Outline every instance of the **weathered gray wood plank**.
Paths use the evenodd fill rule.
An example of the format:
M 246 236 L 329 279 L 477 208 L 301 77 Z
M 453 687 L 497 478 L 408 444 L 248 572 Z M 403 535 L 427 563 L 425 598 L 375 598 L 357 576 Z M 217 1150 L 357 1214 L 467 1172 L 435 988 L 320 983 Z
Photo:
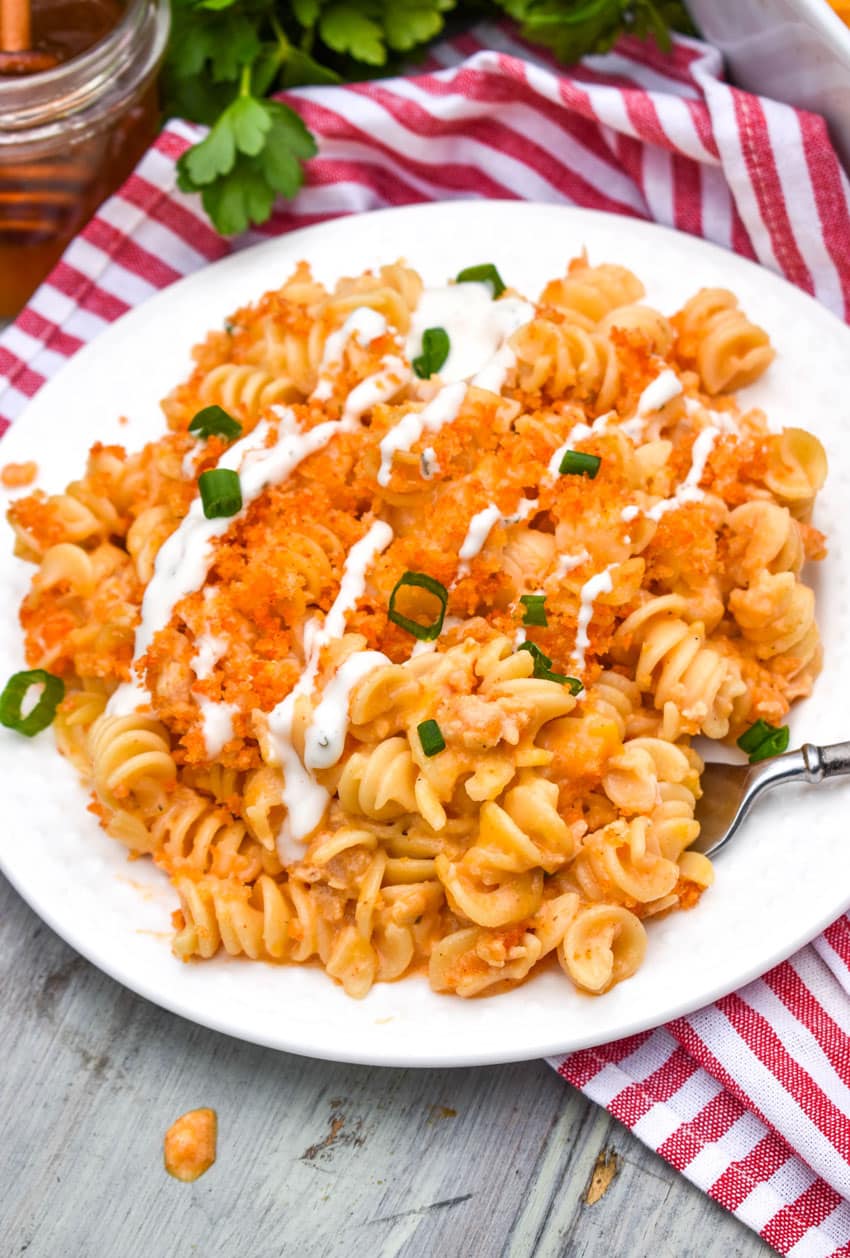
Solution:
M 181 1020 L 128 993 L 79 958 L 33 915 L 0 878 L 0 961 L 4 996 L 0 1025 L 0 1110 L 4 1117 L 0 1156 L 0 1231 L 2 1255 L 42 1258 L 243 1258 L 343 1258 L 363 1252 L 382 1258 L 524 1258 L 568 1255 L 572 1258 L 750 1258 L 771 1253 L 755 1236 L 688 1184 L 607 1115 L 568 1087 L 542 1062 L 459 1071 L 374 1070 L 305 1060 L 239 1043 Z M 162 1170 L 162 1136 L 175 1116 L 198 1105 L 212 1105 L 220 1115 L 217 1165 L 193 1186 L 175 1183 Z M 582 1200 L 598 1153 L 604 1146 L 617 1149 L 622 1169 L 601 1201 L 589 1207 Z

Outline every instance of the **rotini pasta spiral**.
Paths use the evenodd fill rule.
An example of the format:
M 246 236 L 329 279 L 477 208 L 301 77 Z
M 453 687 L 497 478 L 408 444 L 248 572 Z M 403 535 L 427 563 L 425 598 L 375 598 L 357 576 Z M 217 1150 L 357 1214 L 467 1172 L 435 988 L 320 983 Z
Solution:
M 663 713 L 665 738 L 676 738 L 681 733 L 703 732 L 710 737 L 721 738 L 728 732 L 735 699 L 745 693 L 745 687 L 736 671 L 734 661 L 707 645 L 704 626 L 700 622 L 688 623 L 675 613 L 683 610 L 684 602 L 679 595 L 667 595 L 654 599 L 649 599 L 620 625 L 615 636 L 614 651 L 623 660 L 636 660 L 635 679 L 640 690 L 653 693 L 654 706 Z
M 599 324 L 611 311 L 638 301 L 644 294 L 644 286 L 636 276 L 626 268 L 611 263 L 591 267 L 583 257 L 571 263 L 567 276 L 547 284 L 541 294 L 541 302 L 566 313 L 571 321 L 589 329 Z
M 512 336 L 511 345 L 517 359 L 517 383 L 525 394 L 541 394 L 551 399 L 566 396 L 588 402 L 598 412 L 609 410 L 619 391 L 620 381 L 619 365 L 614 347 L 606 337 L 585 330 L 581 327 L 538 319 L 526 325 Z
M 172 875 L 189 869 L 200 874 L 210 873 L 218 878 L 232 878 L 244 883 L 254 882 L 261 873 L 278 874 L 283 871 L 275 852 L 270 852 L 248 836 L 244 822 L 236 819 L 225 809 L 216 806 L 195 791 L 181 787 L 170 797 L 167 809 L 150 824 L 150 831 L 157 862 Z
M 786 428 L 781 435 L 772 439 L 769 444 L 768 455 L 768 471 L 765 477 L 765 484 L 781 504 L 786 506 L 797 519 L 806 519 L 810 516 L 815 496 L 822 487 L 826 478 L 827 467 L 826 454 L 820 441 L 812 434 L 797 428 Z
M 733 391 L 750 384 L 764 372 L 774 357 L 767 332 L 749 320 L 739 308 L 737 298 L 726 289 L 702 289 L 673 320 L 679 331 L 678 354 L 681 360 L 698 371 L 702 385 L 710 395 Z
M 142 716 L 119 717 L 103 714 L 93 724 L 89 735 L 88 750 L 92 766 L 92 779 L 99 798 L 107 807 L 118 808 L 130 798 L 137 800 L 143 808 L 151 806 L 152 796 L 158 796 L 162 786 L 175 780 L 177 771 L 166 729 L 158 720 Z
M 647 944 L 645 929 L 639 919 L 627 909 L 617 905 L 591 905 L 580 910 L 573 919 L 558 947 L 558 959 L 564 970 L 577 986 L 598 995 L 633 974 L 643 961 Z

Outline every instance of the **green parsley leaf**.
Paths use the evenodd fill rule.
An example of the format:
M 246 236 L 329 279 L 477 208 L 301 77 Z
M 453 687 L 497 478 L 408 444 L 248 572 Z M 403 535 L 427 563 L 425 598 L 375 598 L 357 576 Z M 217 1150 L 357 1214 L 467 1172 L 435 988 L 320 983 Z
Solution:
M 670 47 L 668 26 L 692 32 L 693 28 L 684 6 L 677 0 L 558 0 L 494 0 L 500 8 L 522 24 L 522 33 L 527 38 L 551 47 L 562 61 L 573 62 L 589 52 L 605 52 L 623 32 L 639 36 L 653 35 L 662 48 Z
M 291 47 L 282 69 L 282 83 L 285 88 L 314 84 L 337 84 L 342 82 L 341 76 L 330 68 L 322 65 L 302 49 Z
M 314 25 L 318 18 L 321 6 L 321 0 L 292 0 L 291 6 L 295 17 L 300 24 L 305 27 L 310 27 Z
M 236 147 L 242 153 L 249 156 L 256 156 L 262 149 L 272 124 L 268 106 L 250 96 L 239 96 L 228 109 L 227 116 Z
M 215 83 L 232 82 L 239 78 L 243 66 L 253 62 L 262 47 L 257 20 L 232 11 L 198 13 L 194 9 L 188 12 L 176 5 L 173 11 L 173 24 L 165 72 L 165 79 L 167 87 L 175 81 L 182 81 L 201 75 Z M 203 121 L 191 114 L 192 121 Z M 170 98 L 167 103 L 172 108 Z
M 297 156 L 293 154 L 286 135 L 282 129 L 276 126 L 269 135 L 263 155 L 265 177 L 271 188 L 289 198 L 295 195 L 303 183 L 303 171 Z
M 271 101 L 264 104 L 272 123 L 270 134 L 278 134 L 285 139 L 293 154 L 300 159 L 307 159 L 316 155 L 318 149 L 314 138 L 298 114 L 287 105 L 280 102 Z
M 274 199 L 274 191 L 268 184 L 252 158 L 239 158 L 228 177 L 219 179 L 203 189 L 202 198 L 204 207 L 219 231 L 225 235 L 234 235 L 245 231 L 252 222 L 263 222 L 269 217 Z
M 387 45 L 395 51 L 407 52 L 435 37 L 441 32 L 444 23 L 440 12 L 453 7 L 451 3 L 435 3 L 431 0 L 394 0 L 386 5 L 384 19 Z
M 387 59 L 383 28 L 352 3 L 333 3 L 320 15 L 318 27 L 322 40 L 335 52 L 349 55 L 369 65 L 380 66 L 385 64 Z
M 178 162 L 178 186 L 185 191 L 192 191 L 210 184 L 219 176 L 228 174 L 233 168 L 236 155 L 236 143 L 226 110 L 221 116 L 206 138 L 182 155 Z

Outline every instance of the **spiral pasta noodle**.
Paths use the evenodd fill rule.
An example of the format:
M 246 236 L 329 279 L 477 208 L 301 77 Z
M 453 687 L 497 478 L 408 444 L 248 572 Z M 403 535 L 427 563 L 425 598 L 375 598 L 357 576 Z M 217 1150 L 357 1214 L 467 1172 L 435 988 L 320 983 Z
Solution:
M 764 416 L 731 396 L 770 366 L 770 339 L 725 289 L 703 289 L 671 316 L 644 303 L 643 282 L 625 267 L 578 258 L 531 303 L 484 268 L 432 289 L 402 260 L 324 286 L 304 265 L 197 345 L 191 372 L 162 403 L 168 430 L 139 451 L 95 445 L 82 476 L 57 493 L 30 492 L 9 508 L 17 553 L 36 568 L 20 614 L 29 666 L 61 675 L 67 687 L 53 723 L 58 746 L 95 795 L 90 805 L 109 839 L 154 862 L 175 888 L 174 956 L 188 963 L 221 954 L 281 965 L 317 964 L 349 997 L 363 998 L 374 984 L 426 973 L 433 991 L 466 998 L 499 993 L 527 980 L 548 956 L 578 990 L 598 996 L 635 973 L 652 944 L 653 918 L 696 906 L 713 881 L 712 863 L 695 849 L 702 764 L 691 737 L 734 740 L 758 722 L 778 723 L 814 683 L 822 655 L 806 562 L 824 556 L 824 537 L 811 522 L 827 459 L 817 436 L 796 427 L 772 432 Z M 207 472 L 229 492 L 209 498 Z
M 678 352 L 683 362 L 694 366 L 707 393 L 713 395 L 738 389 L 750 384 L 762 374 L 774 357 L 767 333 L 747 318 L 740 309 L 735 295 L 727 290 L 717 288 L 703 290 L 690 300 L 675 319 L 679 332 Z

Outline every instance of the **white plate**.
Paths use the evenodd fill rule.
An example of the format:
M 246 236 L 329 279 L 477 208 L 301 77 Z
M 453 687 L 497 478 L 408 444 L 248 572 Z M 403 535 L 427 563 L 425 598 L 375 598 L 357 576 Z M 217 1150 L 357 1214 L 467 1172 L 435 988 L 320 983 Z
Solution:
M 362 1003 L 350 1000 L 319 969 L 270 966 L 225 958 L 185 966 L 169 950 L 169 916 L 176 900 L 163 875 L 143 860 L 128 863 L 122 848 L 99 831 L 73 772 L 55 751 L 49 734 L 30 741 L 0 730 L 5 779 L 0 861 L 5 872 L 39 915 L 83 955 L 134 991 L 194 1021 L 251 1041 L 317 1057 L 375 1064 L 449 1066 L 517 1060 L 609 1041 L 679 1016 L 734 989 L 798 949 L 850 904 L 850 847 L 845 834 L 850 791 L 840 783 L 816 789 L 787 788 L 761 805 L 737 841 L 717 861 L 717 882 L 694 911 L 649 924 L 649 953 L 639 974 L 600 999 L 579 995 L 558 972 L 544 974 L 509 994 L 468 1002 L 432 993 L 423 978 L 377 986 Z M 793 711 L 792 740 L 836 741 L 850 735 L 850 656 L 850 450 L 845 397 L 850 334 L 831 314 L 775 276 L 713 246 L 653 225 L 576 209 L 513 203 L 465 202 L 391 210 L 333 221 L 245 251 L 176 284 L 109 328 L 44 388 L 2 443 L 0 461 L 37 459 L 41 485 L 52 492 L 80 473 L 89 444 L 97 439 L 135 446 L 163 430 L 156 402 L 187 372 L 189 347 L 234 309 L 284 279 L 296 261 L 305 257 L 325 282 L 404 255 L 434 284 L 472 263 L 495 261 L 506 281 L 532 296 L 584 246 L 593 261 L 617 261 L 633 268 L 647 284 L 649 298 L 668 313 L 702 285 L 734 288 L 748 313 L 769 330 L 780 356 L 765 380 L 747 393 L 780 421 L 811 427 L 826 443 L 833 467 L 815 519 L 830 535 L 830 556 L 815 576 L 826 663 L 813 697 Z M 33 570 L 12 557 L 9 531 L 0 552 L 0 586 L 6 611 L 0 624 L 0 675 L 6 676 L 24 663 L 14 611 Z

